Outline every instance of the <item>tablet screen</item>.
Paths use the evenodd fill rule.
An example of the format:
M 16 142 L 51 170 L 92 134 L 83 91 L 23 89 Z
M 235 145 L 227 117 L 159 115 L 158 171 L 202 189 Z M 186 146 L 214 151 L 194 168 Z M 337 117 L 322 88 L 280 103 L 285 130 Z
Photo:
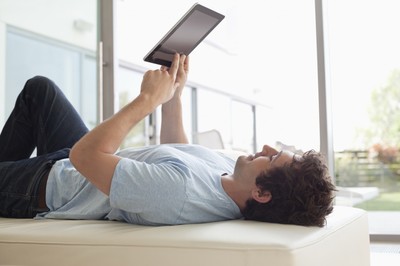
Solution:
M 224 16 L 212 10 L 198 4 L 195 4 L 184 16 L 161 40 L 145 57 L 144 60 L 150 62 L 166 66 L 170 66 L 173 59 L 174 54 L 177 53 L 189 55 L 200 42 L 221 22 Z

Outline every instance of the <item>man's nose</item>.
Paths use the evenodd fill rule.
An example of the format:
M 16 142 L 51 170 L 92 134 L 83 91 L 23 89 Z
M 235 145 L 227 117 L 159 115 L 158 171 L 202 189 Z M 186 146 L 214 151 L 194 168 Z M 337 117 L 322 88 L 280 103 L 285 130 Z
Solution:
M 277 154 L 278 152 L 277 150 L 272 147 L 268 145 L 264 145 L 263 149 L 265 153 L 270 154 Z

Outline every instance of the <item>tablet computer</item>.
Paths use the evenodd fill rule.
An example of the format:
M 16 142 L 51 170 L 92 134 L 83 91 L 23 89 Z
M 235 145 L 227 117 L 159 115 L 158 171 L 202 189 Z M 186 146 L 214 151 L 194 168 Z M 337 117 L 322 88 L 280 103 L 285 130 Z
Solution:
M 189 55 L 206 36 L 223 20 L 225 16 L 197 3 L 196 2 L 189 10 L 156 45 L 144 58 L 145 61 L 169 67 L 171 64 L 175 53 Z

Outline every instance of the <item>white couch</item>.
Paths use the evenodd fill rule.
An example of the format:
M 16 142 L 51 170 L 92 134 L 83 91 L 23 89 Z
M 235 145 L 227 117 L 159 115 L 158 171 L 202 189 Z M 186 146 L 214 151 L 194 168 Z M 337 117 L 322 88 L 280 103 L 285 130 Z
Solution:
M 350 207 L 337 207 L 327 219 L 328 223 L 323 228 L 273 224 L 239 220 L 212 223 L 174 226 L 148 227 L 108 221 L 44 220 L 0 218 L 0 265 L 97 265 L 130 265 L 217 266 L 229 265 L 234 266 L 258 265 L 289 266 L 296 265 L 313 266 L 369 266 L 369 241 L 367 213 L 362 210 Z

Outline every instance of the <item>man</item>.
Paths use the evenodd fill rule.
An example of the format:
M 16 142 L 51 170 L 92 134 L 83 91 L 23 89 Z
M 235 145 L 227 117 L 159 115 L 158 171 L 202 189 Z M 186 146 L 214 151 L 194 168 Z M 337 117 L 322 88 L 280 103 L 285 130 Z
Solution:
M 162 67 L 158 70 L 146 72 L 143 78 L 140 94 L 130 103 L 113 116 L 89 132 L 74 109 L 54 83 L 44 77 L 36 77 L 28 81 L 18 98 L 15 107 L 0 136 L 0 215 L 6 217 L 28 217 L 64 219 L 107 219 L 147 225 L 166 225 L 209 222 L 241 218 L 273 222 L 323 226 L 326 217 L 332 210 L 333 186 L 319 154 L 311 151 L 301 156 L 285 151 L 279 152 L 266 145 L 256 155 L 240 156 L 236 162 L 222 154 L 197 145 L 189 145 L 183 129 L 181 96 L 189 70 L 188 56 L 176 54 L 170 68 Z M 161 145 L 117 151 L 129 131 L 159 105 L 162 105 Z M 38 157 L 28 158 L 36 146 Z

